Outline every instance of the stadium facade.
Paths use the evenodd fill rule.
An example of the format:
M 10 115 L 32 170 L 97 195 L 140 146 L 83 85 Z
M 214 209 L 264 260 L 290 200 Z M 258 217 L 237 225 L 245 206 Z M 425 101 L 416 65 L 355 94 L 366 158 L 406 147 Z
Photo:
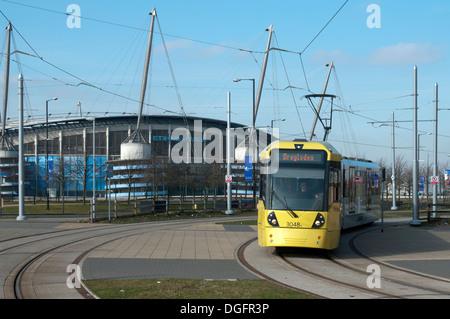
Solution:
M 220 153 L 225 154 L 227 121 L 185 116 L 173 116 L 155 115 L 142 117 L 141 133 L 151 144 L 151 158 L 143 160 L 121 160 L 121 143 L 136 129 L 137 115 L 110 116 L 108 117 L 84 117 L 46 120 L 24 123 L 25 196 L 46 197 L 48 191 L 51 198 L 63 196 L 78 197 L 105 196 L 108 186 L 115 196 L 132 196 L 153 195 L 156 191 L 160 195 L 166 194 L 171 180 L 184 174 L 184 179 L 191 182 L 180 183 L 174 190 L 178 194 L 184 193 L 189 194 L 207 191 L 223 193 L 225 188 L 225 158 L 214 166 L 205 165 L 205 159 L 188 164 L 190 171 L 180 171 L 183 165 L 177 167 L 178 172 L 168 174 L 168 167 L 171 163 L 171 151 L 179 139 L 173 136 L 174 130 L 188 127 L 192 137 L 191 142 L 206 144 L 202 134 L 198 137 L 194 129 L 201 125 L 202 132 L 212 127 L 222 133 L 223 139 L 219 144 L 224 150 Z M 17 196 L 17 161 L 13 151 L 0 155 L 0 176 L 2 176 L 2 197 Z M 233 166 L 234 183 L 239 192 L 252 193 L 252 187 L 257 184 L 245 182 L 245 164 L 236 162 Z M 198 179 L 200 167 L 212 169 L 219 179 L 217 186 L 208 190 L 212 177 Z M 18 150 L 18 127 L 10 122 L 7 131 L 9 139 Z M 231 122 L 231 128 L 239 129 L 244 126 Z M 153 174 L 145 174 L 152 168 Z M 92 174 L 95 166 L 95 175 Z M 48 145 L 46 142 L 48 133 Z

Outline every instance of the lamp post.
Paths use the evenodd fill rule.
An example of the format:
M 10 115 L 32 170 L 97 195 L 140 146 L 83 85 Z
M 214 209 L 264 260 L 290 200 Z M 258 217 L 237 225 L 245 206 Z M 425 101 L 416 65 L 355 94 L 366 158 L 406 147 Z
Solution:
M 227 162 L 227 178 L 231 176 L 231 143 L 230 139 L 231 135 L 230 130 L 231 132 L 231 95 L 229 91 L 227 94 L 227 136 L 226 140 Z M 224 214 L 230 215 L 234 215 L 234 213 L 232 209 L 231 192 L 231 180 L 226 180 L 227 186 L 227 209 Z
M 248 81 L 252 81 L 252 87 L 253 91 L 252 96 L 253 100 L 252 107 L 252 122 L 250 138 L 256 138 L 255 126 L 256 118 L 255 91 L 255 79 L 253 78 L 245 79 L 241 79 L 237 78 L 232 81 L 238 83 L 239 82 L 244 80 Z M 253 197 L 254 204 L 256 205 L 256 188 L 255 173 L 255 169 L 256 168 L 252 167 Z M 254 142 L 256 141 L 250 140 L 252 141 L 248 144 L 255 148 L 251 154 L 252 154 L 252 164 L 258 162 L 254 160 L 257 155 L 257 148 L 255 143 Z
M 46 183 L 47 189 L 46 193 L 47 201 L 47 210 L 49 210 L 49 163 L 48 165 L 49 161 L 48 140 L 48 102 L 52 100 L 58 100 L 58 98 L 57 97 L 53 97 L 53 98 L 46 100 Z
M 418 178 L 419 180 L 418 171 L 418 150 L 417 119 L 417 95 L 418 97 L 417 90 L 417 68 L 418 67 L 414 66 L 413 71 L 413 164 L 413 217 L 411 221 L 410 220 L 410 225 L 416 226 L 421 225 L 421 221 L 419 220 L 418 185 Z
M 392 205 L 391 210 L 397 210 L 398 208 L 396 205 L 396 185 L 395 158 L 395 129 L 394 112 L 392 112 L 392 177 L 391 175 L 392 185 L 393 194 L 392 201 Z
M 274 134 L 273 129 L 273 123 L 276 121 L 285 121 L 285 119 L 284 118 L 280 119 L 277 119 L 271 120 L 271 133 L 273 137 L 273 132 Z

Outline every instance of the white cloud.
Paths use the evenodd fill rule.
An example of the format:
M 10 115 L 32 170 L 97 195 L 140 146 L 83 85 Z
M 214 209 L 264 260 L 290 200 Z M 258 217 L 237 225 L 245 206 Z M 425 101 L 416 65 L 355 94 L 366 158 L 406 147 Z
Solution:
M 183 39 L 179 39 L 177 40 L 169 41 L 165 41 L 165 43 L 166 47 L 169 52 L 175 50 L 192 48 L 194 43 L 190 40 Z M 155 48 L 155 52 L 163 52 L 165 51 L 164 44 L 160 44 Z
M 208 47 L 204 49 L 199 53 L 200 55 L 201 56 L 205 58 L 210 58 L 216 56 L 220 54 L 226 50 L 225 47 L 212 45 L 213 46 L 208 46 Z
M 351 61 L 353 60 L 350 55 L 349 55 L 345 52 L 341 50 L 337 49 L 338 50 L 318 50 L 311 54 L 310 59 L 314 62 L 321 64 L 325 64 L 330 62 L 333 61 L 338 64 L 347 64 Z
M 420 63 L 430 63 L 439 60 L 442 56 L 442 47 L 434 46 L 428 43 L 424 44 L 412 43 L 399 43 L 395 45 L 383 47 L 373 52 L 370 59 L 371 63 L 378 65 L 403 65 L 408 64 L 408 65 Z

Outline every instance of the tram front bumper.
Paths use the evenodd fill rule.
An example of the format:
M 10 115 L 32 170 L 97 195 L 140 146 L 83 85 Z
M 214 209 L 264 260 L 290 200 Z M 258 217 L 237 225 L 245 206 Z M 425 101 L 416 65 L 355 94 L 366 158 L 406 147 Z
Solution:
M 326 229 L 312 229 L 288 228 L 272 227 L 274 228 L 266 228 L 265 233 L 266 237 L 264 241 L 260 241 L 260 246 L 277 247 L 303 247 L 325 249 L 329 249 L 329 250 L 337 248 L 339 244 L 340 231 L 329 231 Z

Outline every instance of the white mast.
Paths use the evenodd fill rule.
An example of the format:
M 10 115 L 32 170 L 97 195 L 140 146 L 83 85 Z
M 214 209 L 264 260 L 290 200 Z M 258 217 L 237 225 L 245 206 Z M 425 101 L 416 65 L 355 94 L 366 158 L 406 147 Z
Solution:
M 146 56 L 141 87 L 140 99 L 139 106 L 138 118 L 136 130 L 121 144 L 121 159 L 139 159 L 146 158 L 150 157 L 151 145 L 147 143 L 140 131 L 141 127 L 141 120 L 146 89 L 151 52 L 153 34 L 154 26 L 154 21 L 156 16 L 156 12 L 155 8 L 148 14 L 152 15 L 151 23 L 147 47 Z
M 5 136 L 6 116 L 7 110 L 8 94 L 9 80 L 10 58 L 10 45 L 11 29 L 12 27 L 9 21 L 7 28 L 7 41 L 5 57 L 5 63 L 4 86 L 3 107 L 2 118 L 2 122 L 1 145 L 1 149 L 10 149 L 10 146 Z
M 265 31 L 269 31 L 269 36 L 267 45 L 264 58 L 263 65 L 260 77 L 256 99 L 255 106 L 253 112 L 254 112 L 253 117 L 253 127 L 254 127 L 259 107 L 264 81 L 268 57 L 270 49 L 271 39 L 273 31 L 273 25 L 269 25 L 271 26 Z

